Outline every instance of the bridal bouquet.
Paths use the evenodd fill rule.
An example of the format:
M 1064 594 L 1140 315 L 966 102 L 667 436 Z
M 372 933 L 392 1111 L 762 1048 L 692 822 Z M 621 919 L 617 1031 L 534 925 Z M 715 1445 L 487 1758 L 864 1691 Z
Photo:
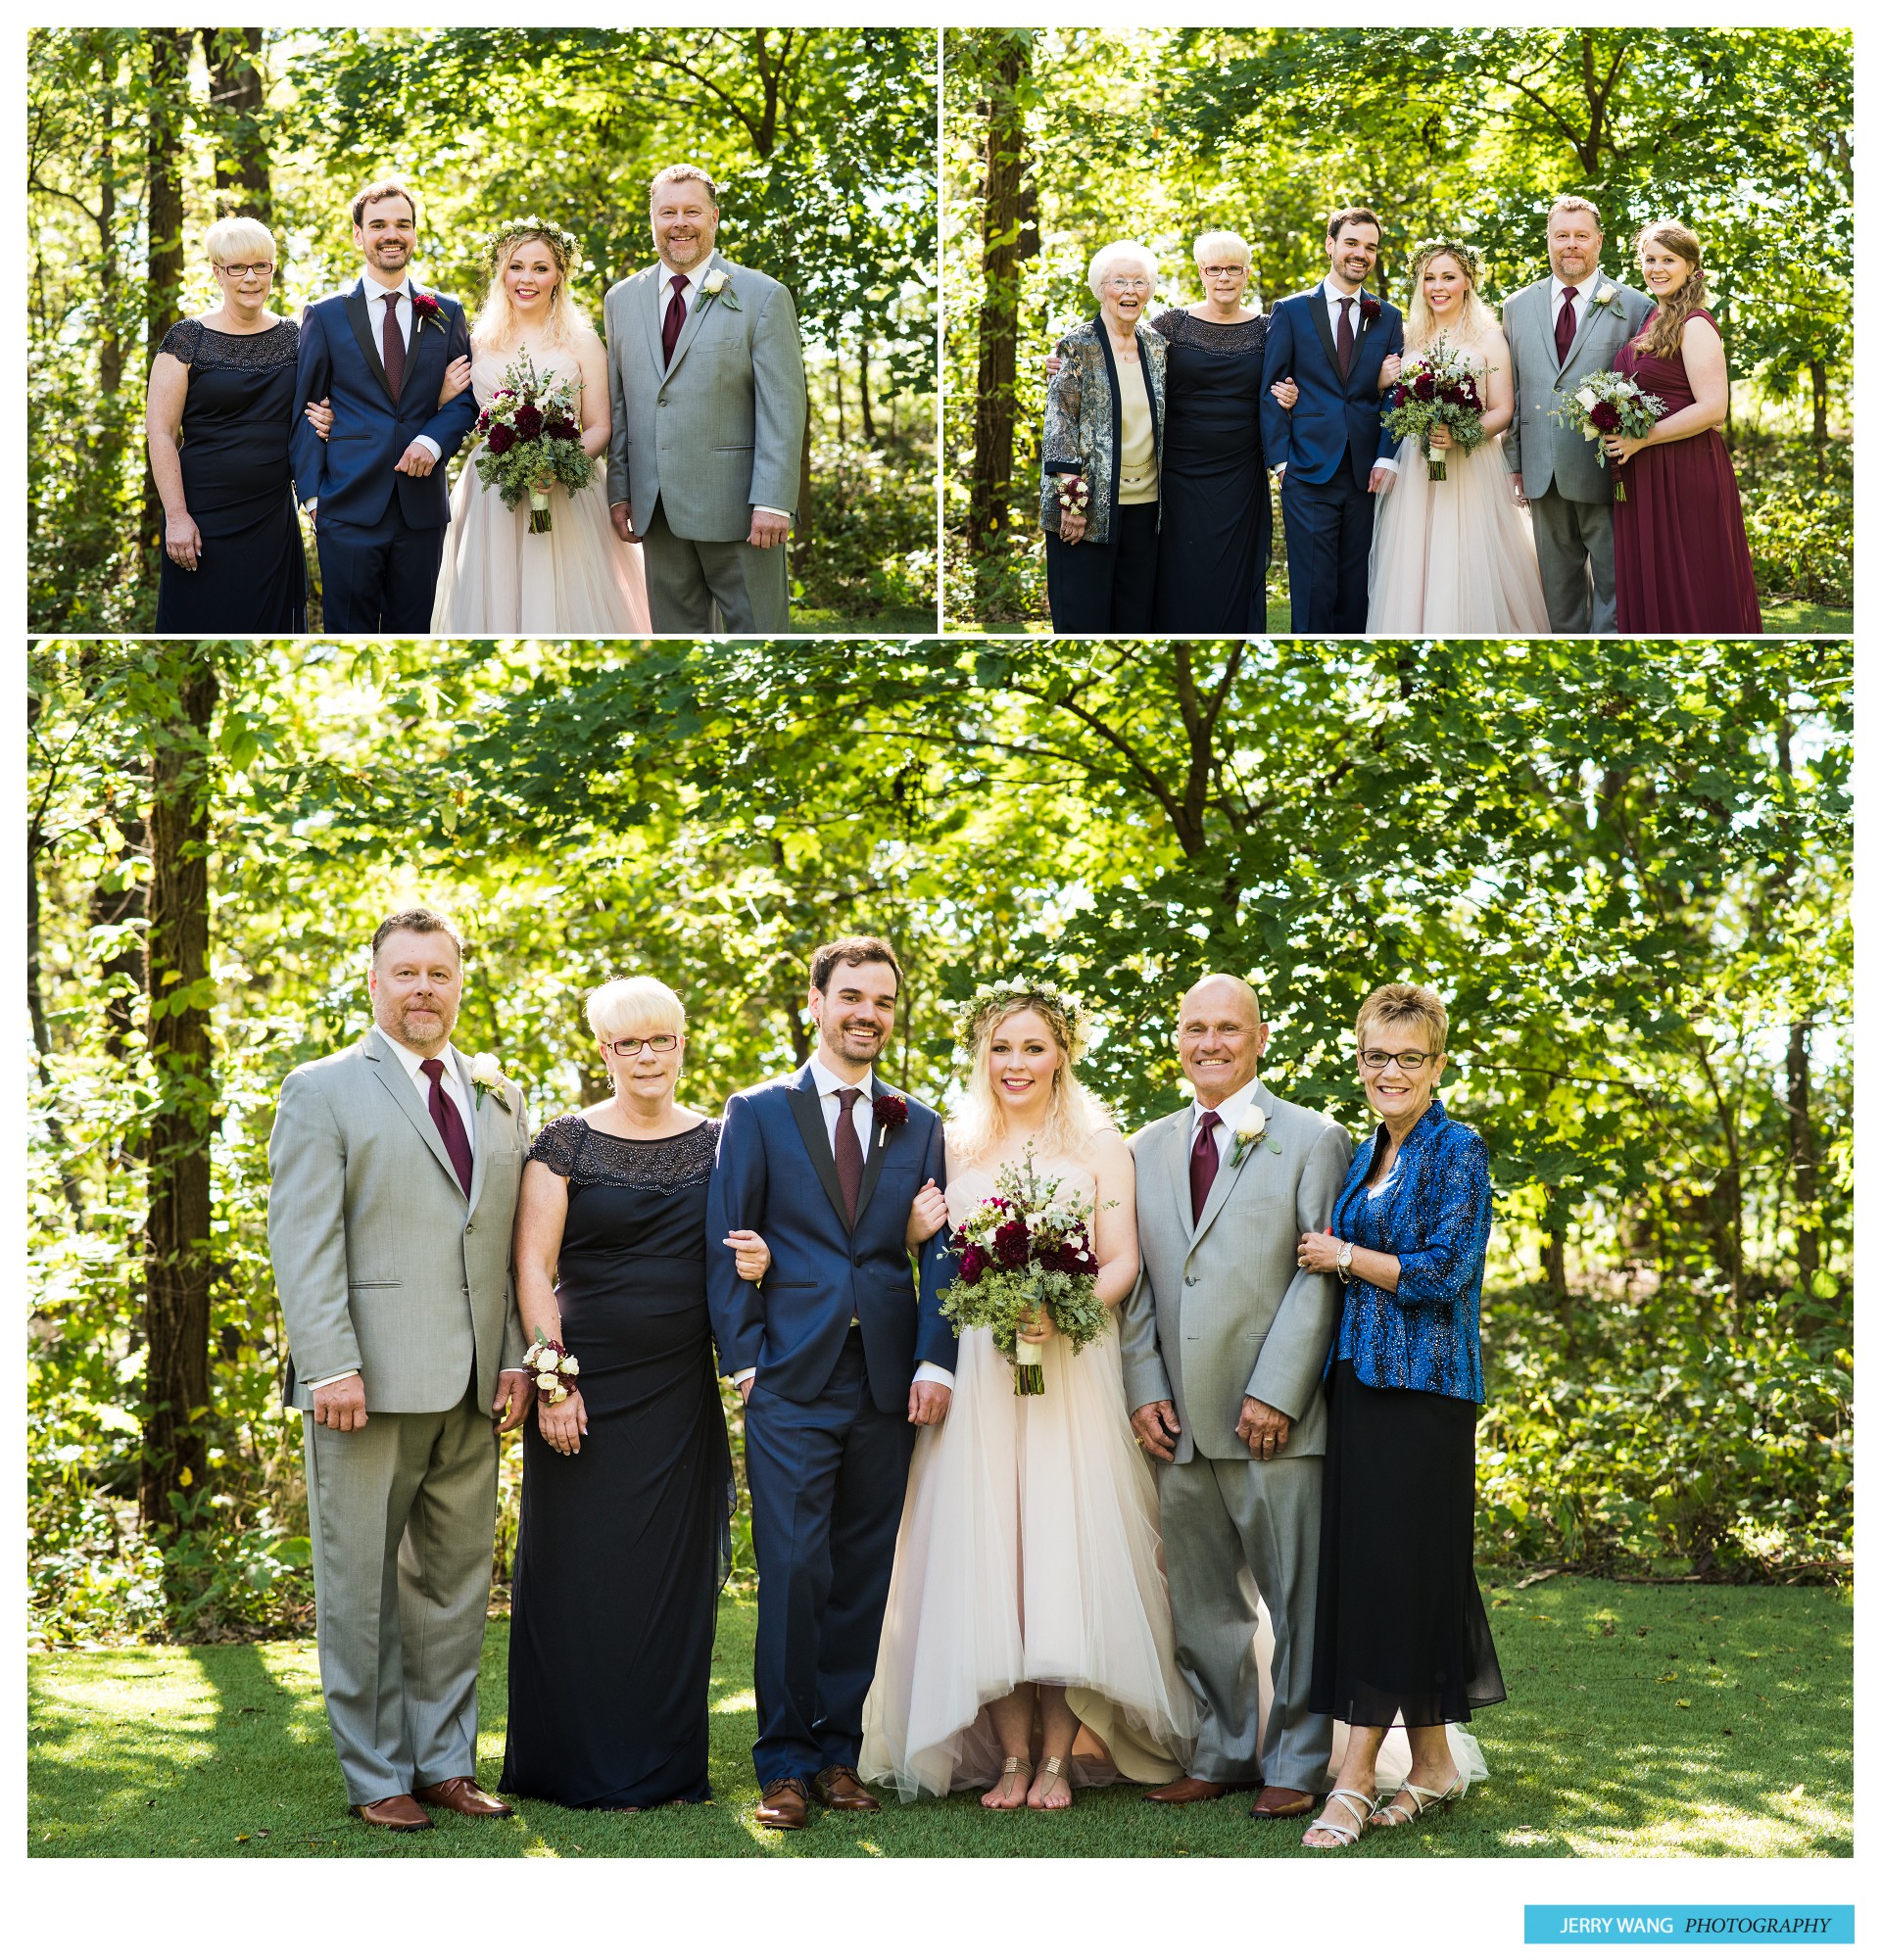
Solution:
M 474 432 L 485 445 L 474 458 L 483 485 L 498 491 L 506 508 L 515 509 L 526 493 L 530 502 L 529 531 L 538 534 L 553 530 L 549 493 L 557 482 L 573 493 L 587 487 L 597 463 L 582 448 L 576 385 L 539 375 L 525 351 L 505 370 L 504 385 L 480 413 Z
M 1604 468 L 1611 464 L 1602 438 L 1615 433 L 1634 440 L 1648 434 L 1666 409 L 1662 399 L 1644 392 L 1633 379 L 1609 369 L 1585 376 L 1572 395 L 1551 413 L 1597 445 L 1597 457 Z M 1614 494 L 1616 502 L 1626 502 L 1625 484 L 1616 475 Z
M 1110 1326 L 1110 1311 L 1095 1293 L 1094 1276 L 1100 1267 L 1091 1241 L 1091 1203 L 1073 1195 L 1060 1195 L 1060 1179 L 1044 1179 L 1035 1169 L 1029 1147 L 1023 1167 L 1007 1166 L 1000 1171 L 995 1189 L 952 1233 L 959 1273 L 941 1295 L 941 1310 L 957 1333 L 970 1325 L 989 1328 L 995 1348 L 1015 1364 L 1015 1395 L 1043 1393 L 1042 1346 L 1021 1337 L 1020 1330 L 1042 1307 L 1076 1353 Z
M 1474 451 L 1485 440 L 1481 419 L 1484 406 L 1474 371 L 1461 353 L 1451 349 L 1441 334 L 1432 347 L 1406 360 L 1380 418 L 1394 436 L 1417 439 L 1427 460 L 1429 480 L 1442 482 L 1447 476 L 1444 451 L 1430 449 L 1428 433 L 1439 425 L 1448 430 L 1452 445 L 1465 454 Z

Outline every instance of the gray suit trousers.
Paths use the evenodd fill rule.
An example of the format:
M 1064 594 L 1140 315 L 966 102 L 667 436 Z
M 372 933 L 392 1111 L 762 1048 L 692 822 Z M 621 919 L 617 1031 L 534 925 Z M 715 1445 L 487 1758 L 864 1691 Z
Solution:
M 652 627 L 659 634 L 722 631 L 735 634 L 781 633 L 790 631 L 788 545 L 759 550 L 743 541 L 722 542 L 678 538 L 669 527 L 662 500 L 655 504 L 651 524 L 641 531 Z M 723 627 L 714 626 L 710 607 L 716 599 Z
M 498 1447 L 488 1414 L 470 1393 L 454 1410 L 435 1413 L 373 1412 L 362 1429 L 339 1433 L 304 1418 L 307 1478 L 316 1598 L 317 1645 L 325 1704 L 351 1804 L 368 1803 L 476 1770 L 477 1678 L 490 1586 L 497 1502 Z
M 1612 506 L 1605 502 L 1585 502 L 1568 500 L 1554 485 L 1529 503 L 1549 623 L 1555 635 L 1614 632 L 1617 623 Z
M 1198 1453 L 1186 1463 L 1158 1463 L 1156 1473 L 1179 1665 L 1200 1704 L 1203 1721 L 1188 1773 L 1207 1782 L 1265 1784 L 1317 1793 L 1328 1788 L 1333 1718 L 1308 1711 L 1317 1592 L 1323 1458 L 1279 1458 L 1270 1461 L 1209 1459 Z M 1274 1634 L 1274 1693 L 1264 1738 L 1259 1732 L 1258 1674 L 1253 1646 L 1259 1602 L 1266 1603 Z

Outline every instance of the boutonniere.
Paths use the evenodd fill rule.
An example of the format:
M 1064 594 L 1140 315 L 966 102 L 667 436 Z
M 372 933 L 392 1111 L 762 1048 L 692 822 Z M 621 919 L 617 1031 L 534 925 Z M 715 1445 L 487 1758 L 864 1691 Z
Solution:
M 743 311 L 731 287 L 729 273 L 722 267 L 716 267 L 707 273 L 700 286 L 701 298 L 707 301 L 717 299 L 728 310 L 736 311 Z
M 874 1096 L 873 1107 L 878 1126 L 885 1131 L 903 1125 L 908 1122 L 908 1109 L 906 1099 L 898 1094 L 883 1091 Z
M 1230 1169 L 1238 1167 L 1245 1155 L 1257 1144 L 1262 1144 L 1274 1154 L 1281 1154 L 1280 1147 L 1267 1132 L 1267 1122 L 1264 1110 L 1254 1104 L 1236 1127 L 1230 1160 Z
M 1368 326 L 1375 322 L 1381 315 L 1382 308 L 1379 301 L 1368 295 L 1361 295 L 1359 312 L 1362 326 Z
M 444 309 L 436 296 L 412 287 L 410 297 L 414 319 L 414 330 L 428 322 L 437 324 L 442 328 L 445 324 Z
M 1603 284 L 1595 294 L 1592 305 L 1595 310 L 1616 308 L 1619 296 L 1616 288 L 1611 284 Z
M 470 1066 L 470 1077 L 475 1094 L 475 1106 L 480 1111 L 485 1092 L 491 1094 L 506 1114 L 511 1112 L 500 1064 L 495 1054 L 483 1051 L 473 1057 Z

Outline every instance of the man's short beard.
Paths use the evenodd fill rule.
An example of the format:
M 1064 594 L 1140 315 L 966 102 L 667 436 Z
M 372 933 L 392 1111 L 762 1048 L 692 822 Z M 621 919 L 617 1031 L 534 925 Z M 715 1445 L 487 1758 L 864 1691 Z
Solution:
M 834 1031 L 836 1051 L 845 1059 L 854 1060 L 867 1059 L 866 1055 L 850 1054 L 849 1042 L 863 1032 L 840 1024 Z M 874 1054 L 885 1044 L 887 1037 L 879 1028 L 870 1028 L 866 1033 L 873 1038 L 873 1044 L 867 1053 Z

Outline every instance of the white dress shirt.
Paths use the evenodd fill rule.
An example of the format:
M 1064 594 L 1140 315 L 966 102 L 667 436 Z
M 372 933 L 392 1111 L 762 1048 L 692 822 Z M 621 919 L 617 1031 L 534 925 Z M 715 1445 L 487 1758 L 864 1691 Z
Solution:
M 833 1071 L 815 1054 L 808 1064 L 833 1154 L 838 1124 L 844 1115 L 838 1092 L 853 1087 L 863 1091 L 849 1112 L 849 1120 L 861 1145 L 863 1162 L 867 1162 L 874 1124 L 873 1103 L 877 1085 L 871 1070 L 859 1083 L 850 1083 Z M 954 1378 L 952 1372 L 932 1362 L 921 1362 L 912 1377 L 914 1382 L 933 1381 L 951 1388 Z M 755 1367 L 739 1370 L 733 1378 L 737 1386 L 755 1376 Z M 851 1326 L 859 1324 L 852 1315 Z
M 683 275 L 688 282 L 683 301 L 689 320 L 698 304 L 701 284 L 717 262 L 717 255 L 714 251 L 701 265 L 682 275 L 660 259 L 657 292 L 657 317 L 662 335 L 675 280 Z M 789 519 L 791 513 L 771 506 L 753 505 L 753 509 Z
M 447 1045 L 438 1058 L 444 1064 L 443 1084 L 458 1105 L 474 1157 L 475 1110 L 474 1093 L 458 1069 L 453 1050 Z M 428 1105 L 431 1082 L 422 1073 L 423 1057 L 379 1028 L 379 1033 L 405 1067 L 408 1076 Z M 350 1369 L 302 1384 L 312 1390 L 359 1373 L 359 1369 Z
M 392 309 L 400 337 L 405 346 L 409 361 L 412 344 L 412 311 L 410 282 L 408 276 L 395 287 L 387 287 L 368 274 L 362 274 L 362 287 L 367 298 L 371 338 L 375 348 L 383 348 L 384 295 L 390 290 L 400 296 Z M 442 454 L 439 445 L 428 436 L 421 434 L 413 439 L 429 449 L 435 461 Z
M 1215 1114 L 1221 1118 L 1221 1126 L 1214 1134 L 1221 1163 L 1226 1164 L 1228 1146 L 1224 1141 L 1224 1135 L 1230 1139 L 1256 1101 L 1258 1077 L 1251 1079 L 1215 1107 Z M 1192 1106 L 1188 1144 L 1191 1155 L 1199 1133 L 1204 1106 L 1198 1099 Z

